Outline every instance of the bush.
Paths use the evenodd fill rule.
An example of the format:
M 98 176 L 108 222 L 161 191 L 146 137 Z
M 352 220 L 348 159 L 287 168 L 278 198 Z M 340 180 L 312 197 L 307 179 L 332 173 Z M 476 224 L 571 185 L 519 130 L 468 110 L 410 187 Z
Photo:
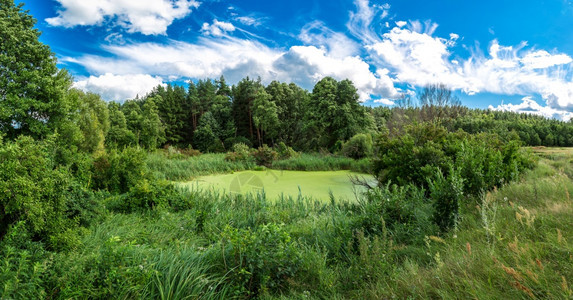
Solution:
M 271 167 L 274 160 L 276 160 L 278 156 L 278 153 L 271 148 L 266 145 L 262 145 L 264 146 L 260 147 L 252 153 L 253 156 L 257 165 L 268 167 Z
M 71 189 L 72 178 L 67 171 L 55 164 L 52 156 L 56 148 L 53 140 L 37 141 L 30 137 L 21 136 L 17 141 L 5 143 L 0 146 L 0 241 L 13 225 L 18 223 L 23 224 L 23 230 L 27 230 L 33 239 L 46 241 L 52 249 L 64 249 L 71 245 L 68 241 L 76 242 L 77 237 L 67 236 L 76 225 L 75 221 L 66 218 L 67 200 L 67 191 Z
M 250 148 L 254 147 L 253 146 L 252 142 L 248 139 L 242 136 L 236 136 L 238 137 L 233 137 L 225 139 L 224 144 L 225 148 L 228 149 L 232 149 L 235 144 L 244 144 L 248 146 Z
M 409 127 L 404 135 L 391 139 L 387 134 L 380 137 L 377 142 L 378 154 L 374 162 L 374 172 L 381 184 L 391 182 L 401 185 L 414 184 L 428 190 L 429 186 L 428 178 L 433 178 L 438 170 L 444 171 L 444 177 L 449 177 L 450 166 L 456 166 L 463 181 L 463 192 L 474 196 L 516 179 L 522 171 L 533 166 L 533 160 L 520 150 L 518 141 L 503 142 L 497 134 L 490 134 L 470 135 L 464 132 L 447 133 L 446 128 L 432 124 L 422 124 Z
M 435 178 L 429 180 L 430 195 L 434 208 L 433 220 L 439 227 L 442 232 L 444 232 L 456 226 L 458 222 L 459 210 L 463 195 L 463 180 L 456 171 L 452 168 L 447 178 L 443 174 L 440 170 L 437 171 Z
M 131 213 L 137 211 L 145 211 L 151 209 L 164 208 L 169 207 L 171 203 L 181 203 L 180 199 L 181 195 L 172 184 L 166 181 L 156 180 L 142 180 L 132 187 L 128 193 L 108 198 L 107 205 L 110 210 L 122 213 Z
M 246 144 L 240 143 L 236 143 L 238 144 L 234 144 L 232 148 L 233 152 L 229 152 L 225 157 L 225 160 L 234 162 L 237 161 L 249 161 L 251 158 L 251 149 Z
M 239 286 L 241 294 L 252 297 L 269 292 L 275 292 L 283 290 L 288 286 L 289 280 L 299 272 L 302 261 L 302 256 L 289 234 L 282 226 L 274 224 L 260 226 L 254 231 L 250 229 L 239 229 L 227 226 L 221 236 L 221 247 L 225 248 L 222 260 L 226 262 L 226 271 L 233 282 Z
M 122 150 L 112 150 L 108 153 L 96 159 L 94 163 L 94 168 L 92 186 L 94 189 L 105 190 L 116 194 L 127 193 L 133 187 L 138 184 L 141 180 L 151 178 L 151 175 L 145 163 L 146 154 L 145 151 L 138 148 L 129 147 Z
M 373 146 L 372 137 L 367 134 L 357 134 L 345 143 L 343 145 L 341 151 L 344 156 L 349 157 L 355 159 L 359 159 L 372 156 Z
M 278 154 L 278 158 L 282 160 L 300 156 L 301 155 L 292 148 L 293 147 L 287 146 L 284 142 L 280 142 L 276 148 L 278 150 L 276 150 Z

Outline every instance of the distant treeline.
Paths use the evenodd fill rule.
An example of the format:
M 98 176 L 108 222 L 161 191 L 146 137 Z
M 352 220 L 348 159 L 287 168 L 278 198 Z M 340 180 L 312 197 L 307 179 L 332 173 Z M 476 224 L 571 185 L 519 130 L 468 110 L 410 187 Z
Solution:
M 119 104 L 114 102 L 108 104 L 110 126 L 106 133 L 106 144 L 120 147 L 138 144 L 146 148 L 153 148 L 169 145 L 185 148 L 190 146 L 203 152 L 224 152 L 239 142 L 255 147 L 265 144 L 274 145 L 282 142 L 298 150 L 315 151 L 322 149 L 334 152 L 339 150 L 343 142 L 360 133 L 375 134 L 386 130 L 395 135 L 403 133 L 406 127 L 416 123 L 433 122 L 443 125 L 450 131 L 462 130 L 469 133 L 496 133 L 507 140 L 518 137 L 527 146 L 573 146 L 573 127 L 571 123 L 528 114 L 467 108 L 460 105 L 458 101 L 445 102 L 428 99 L 428 93 L 419 96 L 425 103 L 419 106 L 379 107 L 372 108 L 360 105 L 356 88 L 350 80 L 337 81 L 329 77 L 320 80 L 310 92 L 292 83 L 288 84 L 274 81 L 265 87 L 260 81 L 247 78 L 232 86 L 227 85 L 223 76 L 216 80 L 200 80 L 196 83 L 190 82 L 188 88 L 176 85 L 157 86 L 148 95 Z

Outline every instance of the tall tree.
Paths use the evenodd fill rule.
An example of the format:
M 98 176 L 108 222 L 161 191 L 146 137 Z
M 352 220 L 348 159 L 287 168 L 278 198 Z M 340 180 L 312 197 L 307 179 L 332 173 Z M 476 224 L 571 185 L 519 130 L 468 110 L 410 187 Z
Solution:
M 272 138 L 276 135 L 279 124 L 279 121 L 277 113 L 277 107 L 275 103 L 271 101 L 271 96 L 261 87 L 257 92 L 255 99 L 253 102 L 253 120 L 254 124 L 257 128 L 257 138 L 259 142 L 259 146 L 263 145 L 265 136 L 268 138 Z
M 70 88 L 72 80 L 66 71 L 59 71 L 56 65 L 56 59 L 48 46 L 43 44 L 39 40 L 40 32 L 34 28 L 36 21 L 28 12 L 22 9 L 23 3 L 15 5 L 13 0 L 0 0 L 0 133 L 5 133 L 8 137 L 13 139 L 22 134 L 37 137 L 44 137 L 58 128 L 69 116 L 71 109 L 70 105 L 66 102 L 65 93 Z
M 165 141 L 165 134 L 163 126 L 159 116 L 158 109 L 155 102 L 160 97 L 153 97 L 151 98 L 147 98 L 143 106 L 141 129 L 140 142 L 142 147 L 149 149 L 155 149 Z
M 260 80 L 255 81 L 247 77 L 239 82 L 235 87 L 234 85 L 232 90 L 233 98 L 233 116 L 237 130 L 236 135 L 245 137 L 253 141 L 255 140 L 252 110 L 252 104 L 256 96 L 256 92 L 261 85 Z

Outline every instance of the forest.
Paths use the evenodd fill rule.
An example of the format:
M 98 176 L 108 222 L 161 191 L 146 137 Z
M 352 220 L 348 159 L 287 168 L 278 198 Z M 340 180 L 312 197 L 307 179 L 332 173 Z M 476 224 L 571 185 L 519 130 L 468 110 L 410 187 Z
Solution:
M 573 227 L 569 221 L 573 215 L 573 150 L 573 123 L 531 115 L 466 108 L 443 84 L 428 85 L 415 100 L 404 98 L 392 107 L 363 107 L 353 82 L 324 77 L 309 92 L 293 83 L 272 82 L 267 85 L 248 76 L 233 85 L 227 84 L 224 77 L 192 81 L 185 86 L 168 84 L 150 87 L 151 92 L 123 102 L 106 102 L 98 95 L 73 88 L 73 79 L 65 69 L 59 69 L 49 46 L 41 43 L 34 17 L 10 0 L 0 0 L 0 271 L 0 299 L 128 298 L 133 299 L 263 299 L 510 298 L 573 298 Z M 374 177 L 374 183 L 352 175 L 347 181 L 364 188 L 351 199 L 336 198 L 319 199 L 300 193 L 272 198 L 263 193 L 234 194 L 214 189 L 189 189 L 180 184 L 204 175 L 225 174 L 248 170 L 349 171 Z

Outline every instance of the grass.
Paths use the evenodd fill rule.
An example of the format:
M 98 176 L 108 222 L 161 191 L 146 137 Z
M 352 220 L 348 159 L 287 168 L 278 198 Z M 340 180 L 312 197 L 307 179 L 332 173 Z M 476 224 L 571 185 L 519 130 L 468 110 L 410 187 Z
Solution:
M 350 176 L 358 176 L 369 181 L 374 185 L 376 180 L 370 175 L 355 173 L 348 171 L 317 171 L 313 172 L 301 171 L 293 171 L 273 170 L 269 169 L 265 171 L 249 171 L 237 172 L 232 174 L 201 176 L 192 181 L 182 184 L 182 185 L 192 189 L 208 189 L 213 188 L 224 192 L 228 192 L 237 194 L 256 193 L 265 192 L 267 199 L 276 199 L 282 195 L 295 197 L 300 193 L 305 196 L 325 201 L 329 199 L 331 194 L 337 198 L 342 198 L 348 200 L 354 200 L 357 194 L 363 192 L 363 188 L 354 186 L 350 180 Z
M 50 254 L 34 264 L 37 295 L 42 298 L 151 298 L 172 299 L 184 297 L 214 299 L 252 298 L 275 299 L 459 299 L 463 298 L 492 299 L 571 299 L 573 295 L 573 200 L 572 153 L 570 149 L 548 149 L 538 152 L 541 157 L 538 167 L 524 174 L 521 180 L 466 201 L 461 208 L 461 220 L 456 230 L 440 236 L 425 236 L 421 244 L 400 244 L 386 228 L 378 235 L 369 235 L 360 228 L 365 212 L 358 203 L 335 198 L 328 202 L 315 200 L 301 195 L 280 197 L 270 202 L 266 194 L 248 195 L 234 195 L 218 191 L 181 189 L 184 201 L 175 209 L 164 209 L 128 214 L 109 213 L 103 222 L 95 225 L 83 235 L 82 242 L 74 251 Z M 23 267 L 28 262 L 21 256 L 19 264 Z M 286 275 L 276 277 L 268 276 L 278 272 Z M 384 229 L 386 220 L 378 219 Z
M 272 169 L 285 170 L 312 171 L 326 171 L 345 170 L 349 170 L 360 173 L 369 173 L 369 170 L 371 163 L 369 159 L 356 160 L 341 156 L 326 156 L 318 154 L 312 154 L 304 153 L 299 156 L 283 160 L 273 162 Z
M 198 176 L 213 174 L 231 173 L 237 171 L 250 170 L 256 168 L 255 162 L 245 161 L 240 161 L 232 162 L 224 160 L 225 154 L 204 154 L 197 156 L 179 159 L 170 159 L 160 152 L 149 154 L 146 162 L 148 166 L 156 176 L 157 178 L 175 181 L 183 181 L 190 180 Z

